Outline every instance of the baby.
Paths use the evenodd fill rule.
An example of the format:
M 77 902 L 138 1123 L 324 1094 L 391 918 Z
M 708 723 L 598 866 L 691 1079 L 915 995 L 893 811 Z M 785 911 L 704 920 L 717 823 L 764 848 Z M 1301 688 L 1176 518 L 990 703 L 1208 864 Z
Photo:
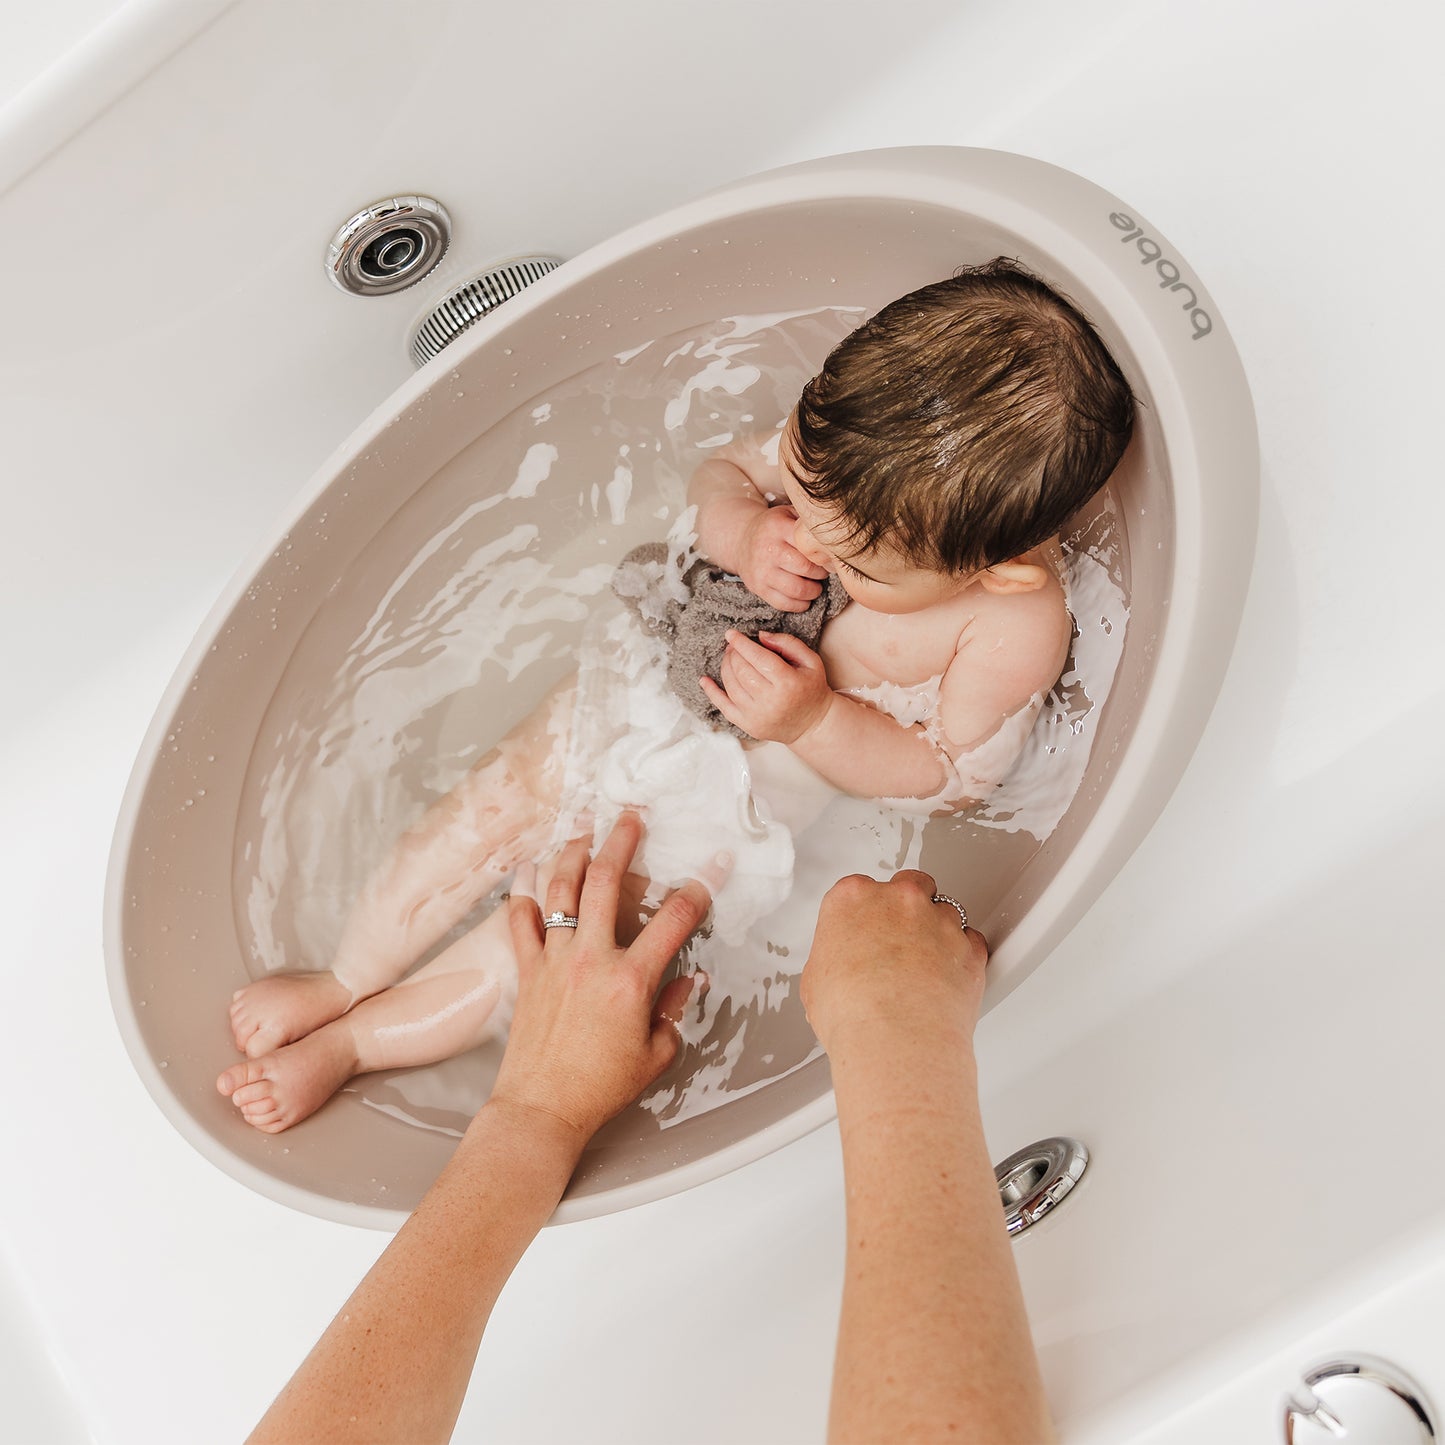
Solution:
M 951 811 L 984 797 L 1002 780 L 1064 664 L 1073 631 L 1061 580 L 1060 527 L 1106 483 L 1130 438 L 1134 404 L 1121 372 L 1088 321 L 1067 301 L 1020 266 L 1001 258 L 900 298 L 840 342 L 807 386 L 780 434 L 719 449 L 691 478 L 698 551 L 782 613 L 808 610 L 832 573 L 852 600 L 823 627 L 816 651 L 789 632 L 729 633 L 718 677 L 698 679 L 708 702 L 747 737 L 755 788 L 766 805 L 771 777 L 785 793 L 801 774 L 832 789 L 930 811 Z M 216 1085 L 257 1129 L 276 1133 L 304 1119 L 355 1073 L 436 1062 L 479 1044 L 508 1016 L 516 973 L 503 909 L 404 978 L 420 958 L 522 864 L 545 856 L 562 806 L 575 683 L 563 684 L 402 836 L 352 908 L 330 970 L 262 979 L 236 992 L 229 1012 L 236 1045 L 248 1058 L 221 1074 Z

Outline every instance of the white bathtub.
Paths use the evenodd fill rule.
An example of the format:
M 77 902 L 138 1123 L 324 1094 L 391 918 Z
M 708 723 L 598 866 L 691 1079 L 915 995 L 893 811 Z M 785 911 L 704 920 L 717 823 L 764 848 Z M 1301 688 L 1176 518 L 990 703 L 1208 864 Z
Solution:
M 1439 694 L 1430 539 L 1443 519 L 1424 422 L 1442 381 L 1428 322 L 1441 297 L 1431 268 L 1401 257 L 1402 238 L 1439 234 L 1442 204 L 1417 171 L 1440 130 L 1428 70 L 1435 10 L 1403 4 L 1371 20 L 1383 42 L 1366 56 L 1342 7 L 1049 9 L 904 7 L 908 23 L 879 34 L 866 6 L 742 8 L 721 28 L 661 7 L 556 8 L 546 60 L 515 34 L 446 6 L 376 7 L 354 34 L 336 34 L 326 7 L 245 0 L 143 78 L 0 198 L 5 257 L 24 223 L 32 279 L 8 293 L 0 364 L 9 530 L 7 672 L 5 886 L 12 934 L 11 1171 L 0 1214 L 17 1299 L 85 1426 L 100 1440 L 238 1437 L 258 1414 L 383 1243 L 378 1235 L 303 1217 L 244 1190 L 194 1154 L 154 1108 L 124 1056 L 102 987 L 98 910 L 106 848 L 129 767 L 164 684 L 227 578 L 335 442 L 407 375 L 398 312 L 337 296 L 319 275 L 325 237 L 350 208 L 396 187 L 430 188 L 458 206 L 491 255 L 538 246 L 569 254 L 710 184 L 828 151 L 917 142 L 1004 146 L 1069 167 L 1138 202 L 1205 275 L 1242 351 L 1259 413 L 1265 472 L 1259 554 L 1235 660 L 1199 749 L 1163 818 L 1085 918 L 980 1030 L 987 1119 L 997 1157 L 1048 1133 L 1079 1135 L 1095 1156 L 1082 1190 L 1017 1251 L 1051 1399 L 1070 1441 L 1267 1439 L 1292 1373 L 1323 1351 L 1356 1347 L 1395 1359 L 1441 1400 L 1445 1166 L 1430 1146 L 1440 1109 L 1437 1033 L 1445 995 L 1431 896 L 1445 773 L 1430 731 Z M 793 1440 L 821 1435 L 842 1253 L 837 1136 L 827 1129 L 688 1194 L 542 1236 L 495 1313 L 458 1439 Z M 514 46 L 483 92 L 448 88 L 449 61 L 480 44 Z M 747 108 L 696 102 L 701 65 L 761 82 Z M 485 149 L 503 117 L 522 114 L 534 154 Z

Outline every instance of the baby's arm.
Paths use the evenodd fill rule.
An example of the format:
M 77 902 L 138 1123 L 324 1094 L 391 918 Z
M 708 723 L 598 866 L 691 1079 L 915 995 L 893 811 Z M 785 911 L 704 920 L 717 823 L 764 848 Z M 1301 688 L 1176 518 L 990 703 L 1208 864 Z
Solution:
M 804 611 L 819 594 L 826 571 L 808 561 L 792 542 L 797 516 L 791 507 L 779 503 L 783 493 L 777 477 L 777 436 L 761 441 L 753 437 L 724 447 L 697 468 L 689 484 L 688 503 L 697 507 L 697 549 L 704 558 L 740 577 L 752 592 L 780 611 Z
M 922 727 L 905 727 L 865 703 L 832 690 L 821 657 L 802 640 L 787 634 L 760 632 L 758 642 L 732 630 L 721 669 L 722 686 L 703 675 L 698 683 L 721 714 L 755 739 L 781 742 L 835 787 L 858 796 L 932 798 L 942 790 L 949 773 Z
M 974 618 L 962 636 L 940 686 L 940 713 L 935 727 L 905 726 L 864 702 L 831 689 L 820 657 L 797 638 L 764 633 L 757 642 L 731 632 L 722 672 L 723 687 L 703 678 L 701 685 L 718 710 L 753 737 L 784 742 L 801 760 L 840 790 L 862 797 L 935 799 L 957 785 L 955 763 L 992 738 L 1009 718 L 1028 706 L 1055 681 L 1066 657 L 1071 627 L 1066 609 L 1042 594 L 1017 597 Z M 957 807 L 967 795 L 947 800 Z

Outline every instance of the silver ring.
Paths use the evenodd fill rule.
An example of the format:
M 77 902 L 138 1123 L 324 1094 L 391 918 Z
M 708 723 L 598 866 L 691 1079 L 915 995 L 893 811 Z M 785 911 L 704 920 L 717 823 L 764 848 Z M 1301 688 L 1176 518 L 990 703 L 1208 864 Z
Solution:
M 968 927 L 968 917 L 964 906 L 950 896 L 940 893 L 935 893 L 932 897 L 932 903 L 946 903 L 955 909 L 959 915 L 961 926 L 965 931 Z
M 579 925 L 579 919 L 557 910 L 544 917 L 542 923 L 544 930 L 559 928 L 576 929 Z

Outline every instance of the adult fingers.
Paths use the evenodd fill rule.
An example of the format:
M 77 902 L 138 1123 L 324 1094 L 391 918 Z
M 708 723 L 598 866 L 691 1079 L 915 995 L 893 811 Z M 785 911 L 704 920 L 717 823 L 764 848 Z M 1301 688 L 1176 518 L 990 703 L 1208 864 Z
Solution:
M 587 867 L 582 885 L 577 912 L 580 920 L 578 933 L 615 946 L 620 892 L 624 878 L 643 835 L 643 825 L 638 814 L 629 810 L 623 812 Z
M 681 1043 L 680 1026 L 689 1002 L 696 997 L 701 997 L 709 982 L 706 973 L 676 978 L 663 988 L 653 1008 L 650 1047 L 654 1069 L 658 1075 L 674 1062 Z
M 654 1026 L 660 1023 L 669 1025 L 675 1030 L 680 1028 L 688 1003 L 695 998 L 700 999 L 710 985 L 710 979 L 705 971 L 700 970 L 694 973 L 682 975 L 670 981 L 659 993 L 653 1007 L 652 1018 Z
M 689 880 L 669 894 L 628 950 L 629 956 L 638 959 L 646 971 L 650 987 L 655 991 L 666 968 L 706 915 L 712 899 L 724 884 L 731 870 L 733 859 L 731 853 L 721 852 L 699 870 L 701 878 Z
M 566 916 L 577 917 L 581 892 L 590 854 L 590 835 L 582 835 L 571 840 L 558 855 L 552 876 L 545 893 L 545 910 L 548 914 L 559 912 Z M 551 933 L 562 931 L 554 928 Z
M 537 873 L 536 866 L 529 862 L 520 865 L 513 880 L 507 907 L 507 918 L 516 954 L 520 963 L 527 963 L 540 953 L 545 937 L 536 895 Z
M 893 884 L 921 890 L 930 897 L 939 891 L 935 879 L 929 874 L 921 870 L 905 869 L 895 873 L 891 881 Z

